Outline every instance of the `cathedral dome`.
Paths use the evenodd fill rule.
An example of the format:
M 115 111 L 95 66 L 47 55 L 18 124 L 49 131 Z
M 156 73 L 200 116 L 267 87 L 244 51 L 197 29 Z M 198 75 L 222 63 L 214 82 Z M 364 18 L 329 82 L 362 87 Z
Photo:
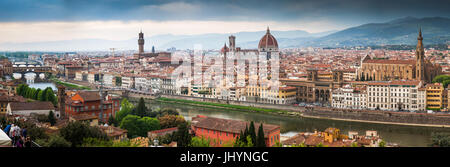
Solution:
M 269 28 L 268 26 L 266 34 L 263 36 L 259 42 L 258 49 L 260 51 L 277 51 L 278 49 L 278 44 L 276 38 L 272 36 L 270 32 Z

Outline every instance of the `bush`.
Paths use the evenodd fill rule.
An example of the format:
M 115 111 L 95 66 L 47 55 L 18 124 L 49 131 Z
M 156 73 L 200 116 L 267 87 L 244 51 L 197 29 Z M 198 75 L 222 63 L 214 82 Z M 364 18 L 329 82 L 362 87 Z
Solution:
M 191 140 L 190 146 L 193 147 L 210 147 L 211 140 L 209 139 L 208 139 L 201 137 L 193 137 Z
M 70 147 L 71 145 L 71 143 L 66 140 L 62 137 L 58 135 L 51 135 L 48 141 L 44 139 L 40 139 L 35 142 L 44 147 Z
M 133 115 L 127 115 L 122 121 L 120 125 L 120 127 L 127 130 L 128 132 L 128 137 L 132 137 L 137 136 L 147 137 L 147 132 L 149 131 L 156 130 L 160 129 L 160 125 L 158 120 L 155 118 L 148 117 L 144 117 L 140 118 L 139 116 Z
M 184 123 L 186 123 L 185 119 L 181 116 L 171 115 L 163 115 L 165 116 L 158 117 L 158 119 L 162 129 L 176 127 Z
M 107 139 L 107 138 L 106 134 L 101 131 L 98 127 L 92 127 L 87 124 L 79 122 L 69 122 L 65 127 L 61 128 L 60 133 L 61 136 L 65 139 L 70 142 L 72 147 L 80 146 L 85 138 L 90 138 Z
M 440 147 L 450 147 L 450 133 L 432 133 L 431 140 L 432 141 L 431 146 Z

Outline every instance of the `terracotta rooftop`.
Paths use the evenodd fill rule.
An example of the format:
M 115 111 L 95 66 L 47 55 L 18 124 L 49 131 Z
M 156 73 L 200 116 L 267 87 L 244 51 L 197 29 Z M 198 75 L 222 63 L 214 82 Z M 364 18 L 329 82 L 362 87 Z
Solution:
M 100 98 L 99 91 L 80 91 L 76 93 L 81 96 L 84 100 L 85 101 L 95 101 L 100 100 Z
M 98 117 L 96 116 L 91 115 L 87 114 L 79 114 L 70 116 L 72 118 L 76 120 L 77 121 L 90 120 L 94 119 L 98 119 Z
M 284 141 L 283 142 L 284 145 L 297 145 L 305 142 L 306 139 L 304 135 L 302 134 L 298 134 Z
M 235 133 L 239 134 L 241 131 L 245 130 L 246 126 L 250 126 L 249 122 L 234 120 L 217 118 L 211 117 L 202 116 L 192 117 L 192 125 L 195 127 L 221 131 L 226 132 Z M 266 137 L 271 132 L 277 129 L 280 129 L 280 126 L 276 125 L 267 124 L 263 124 L 263 128 L 265 136 Z M 255 129 L 256 130 L 258 130 L 260 123 L 254 123 Z
M 370 59 L 363 61 L 363 63 L 367 63 L 382 64 L 412 64 L 412 65 L 416 64 L 416 61 L 414 60 L 394 60 L 378 59 Z
M 50 102 L 46 101 L 36 101 L 32 102 L 11 102 L 10 105 L 12 111 L 25 110 L 55 110 L 55 109 L 54 105 Z

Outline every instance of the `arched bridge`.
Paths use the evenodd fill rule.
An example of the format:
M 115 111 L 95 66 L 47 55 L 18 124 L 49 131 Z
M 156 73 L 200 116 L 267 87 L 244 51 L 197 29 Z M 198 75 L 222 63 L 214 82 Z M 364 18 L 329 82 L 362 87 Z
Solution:
M 29 72 L 42 73 L 46 73 L 46 72 L 50 73 L 51 71 L 51 67 L 13 67 L 13 73 L 19 73 L 23 74 Z

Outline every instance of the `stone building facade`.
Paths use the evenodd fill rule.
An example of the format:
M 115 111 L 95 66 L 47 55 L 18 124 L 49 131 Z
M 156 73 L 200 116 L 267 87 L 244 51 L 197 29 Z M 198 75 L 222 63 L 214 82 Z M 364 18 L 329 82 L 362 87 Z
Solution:
M 426 83 L 431 83 L 432 79 L 436 76 L 440 74 L 442 70 L 439 65 L 434 65 L 427 59 L 425 59 L 425 54 L 422 41 L 423 39 L 422 34 L 420 29 L 419 31 L 418 42 L 415 54 L 416 56 L 416 60 L 399 60 L 377 59 L 373 59 L 368 55 L 364 57 L 361 61 L 361 66 L 359 70 L 357 79 L 363 81 L 368 81 L 366 80 L 375 81 L 404 80 L 417 80 L 422 81 Z

